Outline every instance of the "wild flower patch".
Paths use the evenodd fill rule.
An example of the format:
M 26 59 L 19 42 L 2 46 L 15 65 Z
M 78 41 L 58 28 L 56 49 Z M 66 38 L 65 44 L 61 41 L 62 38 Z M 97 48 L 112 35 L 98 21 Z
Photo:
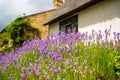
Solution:
M 21 47 L 15 49 L 11 54 L 7 55 L 0 55 L 0 80 L 34 80 L 83 80 L 94 80 L 98 79 L 103 80 L 112 80 L 119 79 L 120 77 L 120 33 L 115 33 L 110 35 L 109 30 L 106 29 L 103 35 L 100 30 L 98 33 L 94 31 L 90 34 L 86 32 L 87 33 L 77 33 L 71 32 L 67 34 L 60 32 L 57 34 L 52 34 L 45 39 L 46 40 L 41 40 L 36 37 L 33 40 L 29 41 L 23 43 Z M 111 35 L 114 35 L 114 39 L 109 40 Z

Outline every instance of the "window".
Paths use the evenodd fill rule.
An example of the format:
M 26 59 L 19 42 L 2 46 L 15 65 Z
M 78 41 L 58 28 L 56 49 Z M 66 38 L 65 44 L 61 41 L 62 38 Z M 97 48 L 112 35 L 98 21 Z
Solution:
M 68 33 L 69 28 L 72 32 L 75 31 L 73 32 L 78 32 L 78 15 L 76 15 L 72 17 L 62 21 L 63 22 L 60 22 L 59 30 L 62 32 Z

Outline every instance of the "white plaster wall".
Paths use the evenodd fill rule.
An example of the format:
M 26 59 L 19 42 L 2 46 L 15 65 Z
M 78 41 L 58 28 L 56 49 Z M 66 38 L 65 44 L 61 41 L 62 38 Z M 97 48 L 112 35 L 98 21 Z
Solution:
M 79 26 L 78 31 L 81 32 L 85 32 L 87 31 L 91 33 L 92 29 L 94 29 L 96 31 L 101 30 L 102 32 L 105 31 L 106 27 L 108 30 L 111 24 L 111 33 L 116 32 L 120 32 L 120 0 L 106 0 L 102 2 L 101 2 L 86 9 L 80 12 L 78 12 L 79 19 L 78 22 L 78 28 Z
M 59 22 L 55 22 L 57 23 L 51 24 L 49 26 L 49 34 L 54 33 L 55 33 L 55 34 L 59 32 Z
M 81 32 L 86 32 L 86 31 L 90 33 L 91 33 L 91 32 L 93 28 L 96 32 L 97 31 L 101 30 L 103 32 L 106 30 L 104 29 L 109 29 L 111 24 L 111 33 L 116 32 L 120 32 L 120 0 L 106 0 L 104 1 L 103 1 L 92 6 L 79 12 L 74 14 L 74 15 L 77 14 L 78 14 L 78 31 Z M 49 28 L 50 33 L 57 33 L 59 30 L 59 23 L 60 21 L 57 22 L 50 25 L 50 30 Z

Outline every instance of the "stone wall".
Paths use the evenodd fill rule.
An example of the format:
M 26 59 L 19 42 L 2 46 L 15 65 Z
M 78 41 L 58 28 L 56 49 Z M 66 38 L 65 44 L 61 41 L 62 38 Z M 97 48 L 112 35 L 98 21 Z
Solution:
M 43 23 L 52 15 L 55 10 L 54 8 L 53 10 L 51 10 L 39 13 L 27 16 L 25 18 L 30 20 L 31 27 L 32 25 L 35 29 L 36 28 L 40 30 L 40 38 L 43 39 L 47 37 L 49 29 L 48 31 L 49 28 L 47 24 L 47 26 L 43 26 Z

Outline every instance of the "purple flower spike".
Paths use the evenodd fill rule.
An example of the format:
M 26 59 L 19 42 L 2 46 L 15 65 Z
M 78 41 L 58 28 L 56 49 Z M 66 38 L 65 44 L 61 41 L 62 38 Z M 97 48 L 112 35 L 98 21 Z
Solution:
M 118 35 L 117 36 L 118 42 L 120 42 L 120 32 L 116 34 Z
M 89 40 L 92 40 L 92 35 L 89 34 L 88 38 L 89 36 Z
M 58 36 L 62 35 L 61 34 L 60 30 L 58 33 Z
M 15 66 L 16 64 L 16 60 L 13 60 L 14 64 Z
M 95 32 L 92 28 L 92 37 L 94 37 L 94 32 Z
M 81 35 L 81 33 L 76 33 L 76 39 L 78 39 Z
M 64 48 L 62 48 L 64 47 L 60 48 L 60 52 L 64 52 Z
M 8 80 L 12 80 L 11 75 L 10 77 L 9 75 Z
M 36 34 L 34 37 L 35 40 L 38 40 L 39 39 Z
M 24 74 L 21 74 L 21 79 L 25 79 L 26 78 L 26 74 L 22 73 Z
M 71 52 L 70 48 L 69 50 L 68 48 L 67 53 L 70 54 Z
M 62 71 L 61 70 L 60 66 L 58 66 L 58 72 Z
M 114 39 L 116 39 L 116 32 L 114 32 Z
M 23 42 L 22 44 L 23 48 L 26 44 L 26 42 Z
M 24 72 L 21 74 L 21 79 L 25 79 L 27 75 L 27 73 L 25 69 L 24 67 L 22 71 Z
M 37 61 L 36 59 L 36 64 L 39 64 L 40 62 L 39 58 Z
M 2 62 L 2 55 L 0 53 L 0 65 Z
M 27 74 L 25 69 L 23 69 L 23 73 L 26 74 Z
M 119 31 L 118 36 L 120 36 L 120 32 Z
M 71 29 L 68 29 L 68 33 L 71 33 Z
M 107 33 L 108 31 L 106 28 L 104 32 Z

